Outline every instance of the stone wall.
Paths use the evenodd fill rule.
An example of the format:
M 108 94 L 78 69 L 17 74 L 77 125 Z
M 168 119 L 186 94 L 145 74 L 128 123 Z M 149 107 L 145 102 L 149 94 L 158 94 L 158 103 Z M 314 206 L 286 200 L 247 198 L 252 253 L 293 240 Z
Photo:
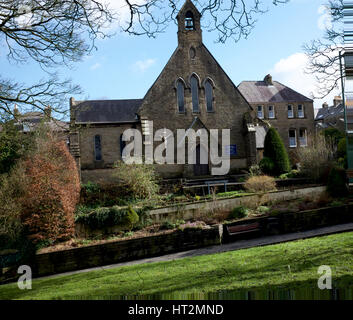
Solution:
M 82 247 L 73 249 L 41 254 L 37 254 L 34 261 L 31 265 L 34 276 L 42 276 L 100 266 L 149 257 L 158 256 L 174 252 L 182 251 L 207 246 L 220 244 L 222 228 L 218 225 L 207 229 L 190 229 L 182 231 L 178 231 L 168 234 L 141 238 Z
M 220 199 L 216 201 L 211 200 L 194 203 L 184 204 L 149 210 L 149 217 L 156 222 L 162 222 L 166 220 L 175 221 L 179 219 L 189 220 L 197 217 L 201 214 L 212 214 L 218 211 L 229 211 L 238 206 L 243 206 L 256 209 L 259 206 L 269 202 L 275 202 L 285 200 L 297 199 L 301 197 L 307 197 L 316 198 L 325 193 L 327 187 L 322 186 L 318 187 L 314 187 L 274 192 L 259 194 L 234 198 Z

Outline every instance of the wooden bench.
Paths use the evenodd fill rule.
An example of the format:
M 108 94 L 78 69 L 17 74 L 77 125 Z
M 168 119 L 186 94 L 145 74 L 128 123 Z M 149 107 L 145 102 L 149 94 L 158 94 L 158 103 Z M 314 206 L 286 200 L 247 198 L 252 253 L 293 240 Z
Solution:
M 227 229 L 228 233 L 231 237 L 233 235 L 246 233 L 260 231 L 260 223 L 258 222 L 254 222 L 256 223 L 241 224 L 243 225 L 227 226 Z

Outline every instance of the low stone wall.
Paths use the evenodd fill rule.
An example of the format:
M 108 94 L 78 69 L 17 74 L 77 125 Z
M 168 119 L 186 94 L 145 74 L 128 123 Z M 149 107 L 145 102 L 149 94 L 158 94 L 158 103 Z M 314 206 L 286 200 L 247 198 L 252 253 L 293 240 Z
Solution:
M 317 209 L 298 212 L 285 213 L 281 213 L 277 215 L 257 218 L 250 218 L 223 225 L 224 229 L 223 234 L 223 242 L 229 242 L 262 236 L 291 233 L 314 229 L 329 226 L 353 222 L 353 203 L 347 205 L 335 207 L 328 207 Z M 235 230 L 239 230 L 239 232 L 231 232 Z M 247 233 L 243 231 L 247 229 Z
M 216 225 L 208 229 L 187 229 L 183 231 L 178 231 L 168 234 L 108 243 L 77 248 L 41 254 L 37 254 L 34 261 L 31 265 L 34 276 L 42 276 L 54 274 L 112 264 L 127 261 L 162 255 L 175 252 L 182 251 L 213 245 L 217 245 L 221 243 L 222 230 L 221 226 Z
M 136 239 L 126 240 L 59 251 L 35 255 L 34 261 L 29 263 L 32 268 L 34 276 L 42 276 L 95 267 L 156 256 L 208 246 L 254 237 L 277 234 L 281 234 L 312 229 L 327 226 L 346 223 L 353 222 L 353 203 L 347 205 L 336 207 L 330 207 L 293 213 L 283 213 L 273 216 L 246 219 L 225 225 L 214 226 L 209 229 L 191 229 L 167 234 Z M 227 228 L 234 226 L 239 226 L 235 229 L 241 232 L 230 235 Z M 248 225 L 256 227 L 255 232 L 243 233 Z
M 183 204 L 155 209 L 153 209 L 148 212 L 149 216 L 153 221 L 158 223 L 166 220 L 175 221 L 179 219 L 187 220 L 196 218 L 201 214 L 209 214 L 211 215 L 216 212 L 223 211 L 231 211 L 234 207 L 243 206 L 250 208 L 256 208 L 259 206 L 269 202 L 275 202 L 285 200 L 291 200 L 306 197 L 316 198 L 322 195 L 326 190 L 326 186 L 320 186 L 318 187 L 313 187 L 297 189 L 282 191 L 272 192 L 264 194 L 258 194 L 247 196 L 233 198 L 217 199 L 216 201 L 210 200 L 195 203 Z

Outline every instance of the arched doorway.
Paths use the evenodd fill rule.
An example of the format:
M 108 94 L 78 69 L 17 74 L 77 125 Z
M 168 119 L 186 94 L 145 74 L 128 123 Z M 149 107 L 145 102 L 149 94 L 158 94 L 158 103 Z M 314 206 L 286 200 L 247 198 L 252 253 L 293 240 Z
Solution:
M 194 165 L 194 175 L 197 176 L 204 176 L 209 174 L 209 167 L 208 163 L 206 164 L 201 164 L 201 157 L 208 160 L 208 155 L 204 148 L 203 148 L 199 145 L 197 145 L 196 150 L 196 162 Z

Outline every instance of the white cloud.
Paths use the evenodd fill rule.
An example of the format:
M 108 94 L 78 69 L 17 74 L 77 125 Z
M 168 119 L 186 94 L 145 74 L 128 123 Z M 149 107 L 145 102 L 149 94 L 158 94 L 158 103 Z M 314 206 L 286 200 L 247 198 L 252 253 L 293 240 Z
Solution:
M 151 67 L 156 63 L 156 59 L 148 59 L 144 60 L 140 60 L 134 63 L 133 66 L 133 70 L 137 72 L 144 72 Z
M 276 80 L 310 98 L 317 92 L 317 83 L 314 75 L 305 72 L 308 62 L 307 56 L 303 53 L 296 53 L 290 56 L 279 60 L 269 72 L 273 76 L 273 80 Z M 321 108 L 323 103 L 326 102 L 330 105 L 332 105 L 334 96 L 340 95 L 339 90 L 335 90 L 323 99 L 314 99 L 314 108 L 316 109 Z
M 321 30 L 332 29 L 332 16 L 329 10 L 326 6 L 322 5 L 320 5 L 318 9 L 318 13 L 320 16 L 318 19 L 317 24 L 319 29 Z
M 93 64 L 90 68 L 90 70 L 95 70 L 101 67 L 102 66 L 101 63 L 97 63 Z

